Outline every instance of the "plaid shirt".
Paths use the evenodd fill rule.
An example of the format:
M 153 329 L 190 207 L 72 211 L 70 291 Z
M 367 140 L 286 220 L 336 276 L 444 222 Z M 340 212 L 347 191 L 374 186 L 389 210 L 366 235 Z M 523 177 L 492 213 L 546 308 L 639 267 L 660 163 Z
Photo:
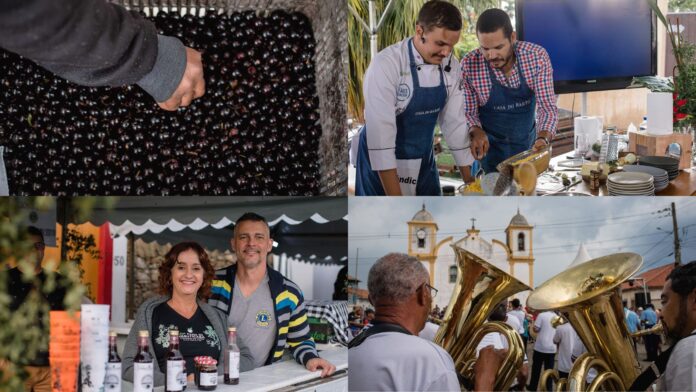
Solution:
M 553 135 L 556 131 L 557 123 L 557 107 L 553 84 L 553 69 L 547 52 L 541 46 L 528 42 L 516 41 L 517 60 L 531 90 L 536 94 L 536 117 L 538 131 L 547 130 Z M 479 107 L 484 106 L 488 100 L 492 86 L 487 69 L 488 65 L 483 53 L 479 48 L 467 54 L 461 61 L 465 87 L 464 92 L 466 105 L 465 114 L 469 126 L 481 126 L 479 115 Z M 493 73 L 501 84 L 506 87 L 515 88 L 520 87 L 520 77 L 517 66 L 513 66 L 510 74 L 507 78 L 501 70 L 493 68 Z

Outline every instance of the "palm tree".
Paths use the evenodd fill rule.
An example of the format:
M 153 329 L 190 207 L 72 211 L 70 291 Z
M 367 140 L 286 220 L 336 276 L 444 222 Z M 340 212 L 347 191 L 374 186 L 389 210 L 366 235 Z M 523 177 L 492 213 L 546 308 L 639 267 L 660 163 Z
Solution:
M 349 62 L 348 97 L 348 108 L 350 117 L 364 123 L 363 113 L 364 101 L 362 94 L 362 79 L 370 60 L 370 37 L 353 15 L 349 13 L 348 22 Z M 397 42 L 415 33 L 415 23 L 419 11 L 426 0 L 395 0 L 393 5 L 378 33 L 378 46 L 379 50 Z M 463 34 L 474 25 L 476 15 L 480 14 L 483 10 L 493 7 L 500 7 L 501 0 L 451 0 L 462 12 L 464 21 Z M 348 0 L 348 5 L 354 9 L 364 20 L 368 20 L 368 4 L 366 0 Z M 381 15 L 389 0 L 376 0 L 377 15 Z

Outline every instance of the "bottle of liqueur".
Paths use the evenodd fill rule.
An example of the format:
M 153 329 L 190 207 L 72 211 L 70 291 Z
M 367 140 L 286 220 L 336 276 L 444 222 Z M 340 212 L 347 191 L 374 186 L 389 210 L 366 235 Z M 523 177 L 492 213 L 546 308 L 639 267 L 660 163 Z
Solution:
M 236 327 L 229 327 L 228 332 L 228 346 L 225 350 L 225 356 L 224 383 L 226 384 L 235 385 L 239 383 L 240 363 L 240 351 L 236 343 Z
M 133 391 L 136 392 L 152 392 L 154 384 L 153 371 L 153 357 L 149 351 L 149 332 L 146 330 L 139 331 L 138 351 L 134 359 L 134 368 Z
M 105 390 L 111 392 L 121 392 L 122 367 L 121 359 L 119 356 L 117 350 L 117 333 L 112 331 L 109 334 L 109 348 L 108 359 L 104 384 Z
M 179 331 L 174 329 L 169 329 L 169 348 L 166 357 L 165 388 L 165 392 L 180 392 L 184 390 L 187 382 L 185 370 L 185 361 L 179 349 Z

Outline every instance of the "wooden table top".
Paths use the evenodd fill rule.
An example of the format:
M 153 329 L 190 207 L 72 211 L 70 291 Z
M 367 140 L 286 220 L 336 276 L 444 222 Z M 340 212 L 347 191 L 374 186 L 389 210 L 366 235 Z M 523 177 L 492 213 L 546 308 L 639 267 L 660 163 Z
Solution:
M 671 181 L 667 187 L 661 191 L 656 193 L 656 196 L 692 196 L 696 195 L 696 167 L 691 167 L 693 168 L 681 170 L 679 174 L 675 179 Z M 591 191 L 587 181 L 583 181 L 568 189 L 569 192 L 578 192 L 589 193 L 596 196 L 603 196 L 608 195 L 606 184 L 602 184 L 599 190 Z M 567 159 L 564 154 L 551 158 L 551 164 L 555 167 L 558 162 Z M 575 174 L 579 175 L 580 171 L 560 171 L 571 176 Z

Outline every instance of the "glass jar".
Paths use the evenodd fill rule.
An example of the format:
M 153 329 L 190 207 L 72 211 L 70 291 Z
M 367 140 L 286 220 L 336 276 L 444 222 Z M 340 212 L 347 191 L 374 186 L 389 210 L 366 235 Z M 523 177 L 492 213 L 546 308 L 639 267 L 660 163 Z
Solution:
M 207 391 L 211 391 L 216 389 L 218 383 L 217 364 L 217 360 L 207 356 L 202 356 L 194 358 L 195 366 L 194 378 L 195 384 L 199 390 Z

